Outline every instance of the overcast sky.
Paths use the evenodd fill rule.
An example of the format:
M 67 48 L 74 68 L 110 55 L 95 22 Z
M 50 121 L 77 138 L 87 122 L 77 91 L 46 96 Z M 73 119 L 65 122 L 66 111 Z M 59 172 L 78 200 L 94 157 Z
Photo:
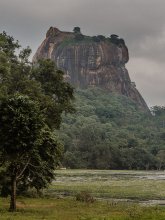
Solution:
M 20 44 L 25 48 L 28 44 L 32 49 L 34 54 L 37 48 L 45 38 L 46 31 L 52 26 L 59 28 L 61 30 L 72 31 L 74 26 L 80 26 L 83 34 L 90 35 L 95 35 L 100 34 L 108 36 L 111 34 L 116 34 L 125 40 L 129 50 L 130 59 L 127 65 L 126 65 L 132 80 L 136 82 L 137 87 L 149 106 L 158 105 L 165 105 L 165 20 L 165 1 L 161 0 L 0 0 L 0 32 L 4 30 L 15 38 L 19 40 Z

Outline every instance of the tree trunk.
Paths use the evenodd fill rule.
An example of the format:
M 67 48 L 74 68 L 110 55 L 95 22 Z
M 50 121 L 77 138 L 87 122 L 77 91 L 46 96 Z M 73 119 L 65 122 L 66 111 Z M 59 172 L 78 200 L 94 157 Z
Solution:
M 12 212 L 16 211 L 16 189 L 17 187 L 16 182 L 16 178 L 15 175 L 12 179 L 11 184 L 11 196 L 10 205 L 10 209 L 8 209 Z

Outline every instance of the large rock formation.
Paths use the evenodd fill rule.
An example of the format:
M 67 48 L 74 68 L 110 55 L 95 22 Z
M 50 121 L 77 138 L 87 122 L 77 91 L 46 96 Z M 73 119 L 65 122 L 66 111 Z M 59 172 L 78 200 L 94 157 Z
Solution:
M 56 28 L 51 27 L 46 34 L 46 38 L 40 46 L 37 51 L 33 58 L 33 62 L 37 62 L 38 59 L 43 58 L 49 58 L 53 60 L 56 64 L 58 68 L 64 71 L 66 79 L 72 83 L 75 87 L 86 88 L 90 86 L 97 86 L 129 97 L 137 103 L 144 110 L 148 109 L 147 105 L 140 94 L 136 88 L 135 83 L 131 82 L 128 72 L 125 66 L 129 59 L 128 50 L 125 44 L 123 39 L 119 39 L 117 35 L 111 35 L 111 38 L 106 38 L 102 36 L 92 37 L 82 35 L 79 30 L 75 30 L 75 32 L 63 32 Z

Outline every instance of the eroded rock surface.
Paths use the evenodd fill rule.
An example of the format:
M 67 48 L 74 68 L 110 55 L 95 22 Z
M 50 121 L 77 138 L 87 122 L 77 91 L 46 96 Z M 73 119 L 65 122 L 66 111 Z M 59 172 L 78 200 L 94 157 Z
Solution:
M 50 58 L 56 63 L 57 67 L 65 72 L 65 76 L 68 81 L 72 83 L 75 87 L 86 88 L 90 86 L 95 86 L 103 88 L 113 92 L 116 92 L 131 98 L 133 100 L 144 110 L 148 109 L 148 108 L 144 100 L 136 88 L 135 83 L 131 82 L 127 69 L 125 68 L 125 64 L 128 62 L 129 58 L 128 50 L 123 40 L 118 42 L 117 44 L 112 42 L 109 38 L 95 41 L 92 37 L 82 35 L 78 36 L 73 32 L 63 32 L 56 28 L 52 27 L 47 31 L 46 38 L 41 44 L 33 58 L 33 62 L 37 62 L 38 59 L 43 58 Z

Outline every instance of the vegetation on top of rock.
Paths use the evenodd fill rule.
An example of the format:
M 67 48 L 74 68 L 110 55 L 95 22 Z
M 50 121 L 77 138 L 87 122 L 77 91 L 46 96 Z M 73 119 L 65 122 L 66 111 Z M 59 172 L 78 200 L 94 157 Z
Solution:
M 106 39 L 106 37 L 102 35 L 97 35 L 99 36 L 93 36 L 92 39 L 94 42 L 99 42 L 107 40 Z
M 77 33 L 75 36 L 75 40 L 77 41 L 81 41 L 84 40 L 84 35 L 80 33 Z
M 88 40 L 88 42 L 100 42 L 103 41 L 110 42 L 118 46 L 122 45 L 121 44 L 125 45 L 125 41 L 123 39 L 119 38 L 119 36 L 115 34 L 110 35 L 110 38 L 103 36 L 105 35 L 90 36 L 86 36 L 81 33 L 81 31 L 80 27 L 74 27 L 73 31 L 75 35 L 74 40 L 76 41 L 74 42 L 71 40 L 73 39 L 68 40 L 67 38 L 67 42 L 68 44 L 70 43 L 77 43 L 75 42 L 80 41 L 87 42 L 87 38 Z
M 81 31 L 80 27 L 74 27 L 73 31 L 75 34 L 80 33 L 81 33 Z
M 114 44 L 120 47 L 121 45 L 125 45 L 125 41 L 121 38 L 119 38 L 119 36 L 115 34 L 111 34 L 113 35 L 110 35 L 109 41 Z

